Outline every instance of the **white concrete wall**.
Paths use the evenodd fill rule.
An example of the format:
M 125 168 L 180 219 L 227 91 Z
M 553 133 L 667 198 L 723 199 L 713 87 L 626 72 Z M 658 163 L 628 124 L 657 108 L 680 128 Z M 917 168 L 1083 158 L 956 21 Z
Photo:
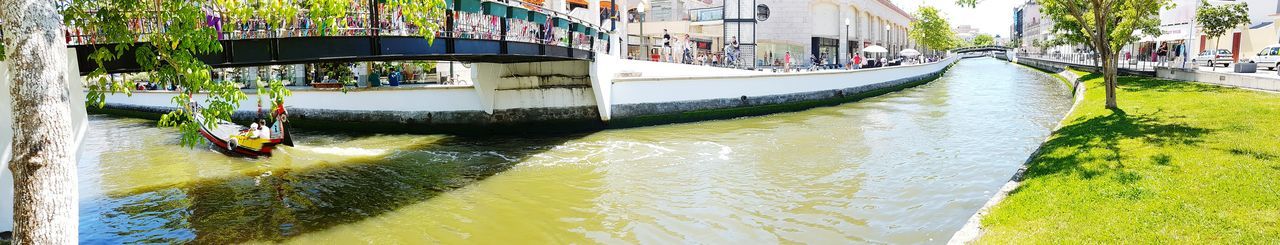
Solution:
M 569 107 L 592 106 L 596 106 L 595 97 L 593 91 L 590 87 L 574 87 L 572 88 L 553 88 L 531 89 L 505 90 L 497 90 L 495 94 L 496 99 L 494 106 L 495 110 L 526 108 L 564 108 Z
M 939 71 L 959 58 L 957 57 L 935 63 L 867 69 L 787 73 L 775 73 L 617 59 L 613 56 L 601 55 L 596 63 L 576 62 L 548 62 L 540 64 L 474 64 L 473 78 L 481 81 L 472 86 L 360 89 L 344 93 L 335 91 L 298 90 L 285 102 L 288 107 L 309 109 L 428 112 L 469 111 L 485 111 L 491 113 L 495 110 L 530 108 L 558 108 L 596 106 L 603 122 L 612 118 L 612 108 L 617 105 L 689 101 L 790 94 L 850 88 L 913 77 Z M 175 93 L 142 91 L 129 96 L 120 94 L 107 96 L 108 103 L 119 104 L 172 107 L 170 100 Z M 255 94 L 250 94 L 250 99 L 241 102 L 239 110 L 251 112 L 257 109 Z M 628 78 L 627 72 L 638 70 L 641 76 Z M 546 74 L 559 74 L 544 78 L 535 78 Z M 583 80 L 572 76 L 589 76 Z
M 296 108 L 348 110 L 403 111 L 476 111 L 484 109 L 479 104 L 480 98 L 471 86 L 443 86 L 427 88 L 396 88 L 356 90 L 345 93 L 331 90 L 296 90 L 285 102 L 287 107 Z M 114 104 L 120 104 L 173 107 L 171 100 L 177 93 L 171 92 L 135 91 L 132 96 L 121 94 L 108 95 L 106 102 Z M 255 93 L 249 93 L 249 99 L 241 101 L 238 111 L 257 111 L 257 98 Z M 203 96 L 197 95 L 197 101 L 204 100 Z
M 504 64 L 479 63 L 473 64 L 472 76 L 475 82 L 475 89 L 481 100 L 481 106 L 489 112 L 496 110 L 524 108 L 557 108 L 591 106 L 597 105 L 589 76 L 590 63 L 585 61 L 561 61 L 551 62 Z
M 332 90 L 294 90 L 292 96 L 286 99 L 286 106 L 292 108 L 367 111 L 441 112 L 452 111 L 484 111 L 492 114 L 494 110 L 525 108 L 550 108 L 592 106 L 598 105 L 590 84 L 588 62 L 551 62 L 520 64 L 493 64 L 481 63 L 471 64 L 469 79 L 481 81 L 471 85 L 417 87 L 390 87 L 354 89 L 346 93 Z M 171 100 L 176 92 L 160 91 L 135 91 L 132 96 L 117 94 L 107 96 L 107 103 L 120 104 L 173 107 Z M 257 111 L 257 94 L 247 89 L 249 99 L 241 101 L 238 111 Z M 197 100 L 203 100 L 202 96 L 197 95 Z
M 1226 86 L 1251 89 L 1273 91 L 1280 92 L 1280 79 L 1257 76 L 1259 74 L 1234 74 L 1222 72 L 1214 72 L 1198 71 L 1179 69 L 1157 68 L 1156 73 L 1158 77 L 1168 79 L 1197 82 Z M 1267 71 L 1259 68 L 1258 73 L 1275 73 L 1275 71 Z
M 959 58 L 954 56 L 941 62 L 925 64 L 843 71 L 822 71 L 818 72 L 707 76 L 684 76 L 653 78 L 648 77 L 636 78 L 617 78 L 614 82 L 611 96 L 613 105 L 617 105 L 738 98 L 742 96 L 750 97 L 821 91 L 856 87 L 917 76 L 941 70 Z
M 635 60 L 617 60 L 616 71 L 619 77 L 661 77 L 684 76 L 709 76 L 732 75 L 770 74 L 767 72 L 713 67 L 707 66 L 698 66 L 672 63 Z

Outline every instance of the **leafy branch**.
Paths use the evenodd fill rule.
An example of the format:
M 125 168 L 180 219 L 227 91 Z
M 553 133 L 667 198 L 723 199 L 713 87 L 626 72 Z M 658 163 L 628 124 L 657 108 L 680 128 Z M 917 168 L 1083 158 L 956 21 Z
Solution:
M 212 67 L 200 60 L 199 56 L 223 51 L 218 31 L 205 20 L 209 13 L 220 13 L 227 23 L 241 23 L 251 21 L 264 21 L 273 34 L 295 24 L 304 8 L 308 18 L 318 24 L 320 35 L 338 34 L 340 23 L 346 23 L 348 11 L 360 4 L 373 4 L 374 1 L 350 0 L 231 0 L 191 1 L 113 0 L 71 0 L 62 11 L 65 27 L 80 35 L 74 38 L 100 47 L 88 56 L 98 67 L 88 75 L 86 85 L 89 91 L 86 104 L 103 108 L 108 94 L 131 95 L 136 83 L 127 79 L 117 80 L 108 74 L 105 63 L 130 57 L 138 63 L 149 81 L 161 87 L 176 88 L 179 92 L 170 100 L 177 109 L 162 116 L 158 126 L 179 128 L 182 133 L 182 145 L 195 146 L 203 142 L 198 133 L 199 126 L 194 119 L 197 112 L 206 119 L 203 126 L 211 126 L 219 120 L 229 120 L 241 101 L 249 98 L 234 81 L 212 79 Z M 434 39 L 436 31 L 443 26 L 445 3 L 441 0 L 389 0 L 388 5 L 398 8 L 407 20 L 419 27 L 418 33 L 429 39 Z M 266 95 L 275 106 L 284 103 L 284 98 L 292 94 L 278 81 L 269 81 L 259 92 L 259 97 Z M 198 101 L 205 106 L 193 108 L 191 104 Z

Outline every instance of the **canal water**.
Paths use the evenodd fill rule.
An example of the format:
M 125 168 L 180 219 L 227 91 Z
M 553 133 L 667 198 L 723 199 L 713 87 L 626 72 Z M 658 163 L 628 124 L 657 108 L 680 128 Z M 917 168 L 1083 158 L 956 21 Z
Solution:
M 81 196 L 81 240 L 86 243 L 204 243 L 277 242 L 307 244 L 396 243 L 646 243 L 651 244 L 696 243 L 944 243 L 1013 174 L 1070 107 L 1070 93 L 1058 80 L 1042 73 L 989 58 L 962 60 L 938 80 L 914 88 L 843 105 L 756 117 L 603 131 L 588 134 L 511 137 L 466 137 L 443 135 L 351 135 L 305 131 L 296 136 L 299 147 L 285 148 L 274 158 L 254 160 L 230 158 L 206 148 L 183 148 L 173 130 L 156 128 L 153 121 L 94 116 L 79 165 Z

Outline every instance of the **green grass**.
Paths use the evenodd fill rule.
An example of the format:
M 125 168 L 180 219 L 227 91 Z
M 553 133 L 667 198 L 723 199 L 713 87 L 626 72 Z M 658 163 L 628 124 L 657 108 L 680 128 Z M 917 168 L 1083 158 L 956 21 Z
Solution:
M 1022 185 L 981 220 L 986 233 L 978 242 L 993 244 L 1166 243 L 1189 244 L 1211 243 L 1280 244 L 1280 95 L 1200 84 L 1138 77 L 1121 77 L 1117 102 L 1123 110 L 1104 109 L 1104 89 L 1100 75 L 1090 74 L 1082 78 L 1088 88 L 1084 102 L 1065 119 L 1063 127 L 1053 134 L 1030 163 Z

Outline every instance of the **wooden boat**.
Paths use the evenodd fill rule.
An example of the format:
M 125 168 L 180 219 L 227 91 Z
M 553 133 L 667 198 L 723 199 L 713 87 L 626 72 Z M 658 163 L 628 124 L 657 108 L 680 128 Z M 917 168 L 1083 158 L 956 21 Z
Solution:
M 201 126 L 198 132 L 219 150 L 228 154 L 255 158 L 260 157 L 270 157 L 274 148 L 278 145 L 294 146 L 283 113 L 275 113 L 277 118 L 270 128 L 270 136 L 253 138 L 246 134 L 249 128 L 226 121 L 219 120 L 211 127 L 203 123 L 206 119 L 199 113 L 194 113 L 196 121 Z

